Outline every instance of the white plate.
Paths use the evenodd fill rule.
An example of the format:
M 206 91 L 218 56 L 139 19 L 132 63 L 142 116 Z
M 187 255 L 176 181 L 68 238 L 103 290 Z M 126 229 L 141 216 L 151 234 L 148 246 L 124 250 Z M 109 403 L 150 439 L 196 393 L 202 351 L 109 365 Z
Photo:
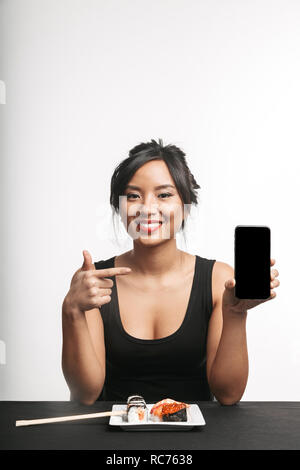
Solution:
M 118 426 L 127 431 L 148 431 L 153 430 L 158 431 L 162 430 L 171 431 L 175 430 L 182 431 L 189 430 L 197 426 L 203 426 L 206 424 L 203 416 L 197 404 L 190 404 L 190 406 L 187 410 L 187 421 L 183 422 L 154 422 L 150 420 L 145 423 L 129 423 L 125 420 L 123 416 L 111 416 L 110 419 L 109 424 L 113 426 Z M 117 404 L 112 406 L 112 411 L 126 410 L 127 405 L 123 404 Z M 146 404 L 150 415 L 150 411 L 153 405 L 154 404 Z

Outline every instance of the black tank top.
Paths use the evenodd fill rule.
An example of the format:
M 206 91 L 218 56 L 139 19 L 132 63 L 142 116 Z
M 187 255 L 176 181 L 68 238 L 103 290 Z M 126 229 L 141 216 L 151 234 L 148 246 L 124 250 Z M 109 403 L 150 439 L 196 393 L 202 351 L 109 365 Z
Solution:
M 206 370 L 206 348 L 208 325 L 212 310 L 212 270 L 215 260 L 204 258 L 196 255 L 194 277 L 188 305 L 184 319 L 178 330 L 169 336 L 153 340 L 136 338 L 128 334 L 124 329 L 121 321 L 115 276 L 110 277 L 114 282 L 110 302 L 101 306 L 100 310 L 104 326 L 106 357 L 106 376 L 104 386 L 98 400 L 127 402 L 128 396 L 135 394 L 142 395 L 147 402 L 155 402 L 165 398 L 171 398 L 178 401 L 189 401 L 214 400 L 208 384 Z M 94 262 L 96 269 L 101 269 L 114 267 L 115 256 L 109 259 Z

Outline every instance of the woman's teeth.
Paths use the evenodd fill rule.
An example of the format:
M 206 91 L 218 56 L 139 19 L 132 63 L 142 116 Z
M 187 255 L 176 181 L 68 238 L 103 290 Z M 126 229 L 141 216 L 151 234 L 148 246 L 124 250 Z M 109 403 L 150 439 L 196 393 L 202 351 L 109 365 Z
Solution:
M 140 223 L 140 226 L 143 228 L 154 228 L 159 226 L 160 225 L 162 224 L 160 223 L 154 223 L 148 224 Z

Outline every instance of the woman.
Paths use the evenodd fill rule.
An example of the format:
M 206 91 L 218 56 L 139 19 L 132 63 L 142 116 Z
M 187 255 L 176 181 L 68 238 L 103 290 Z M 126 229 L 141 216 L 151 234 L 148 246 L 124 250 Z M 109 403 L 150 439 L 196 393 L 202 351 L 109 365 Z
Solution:
M 221 404 L 230 405 L 240 400 L 245 390 L 248 374 L 248 361 L 246 335 L 247 310 L 275 297 L 274 289 L 268 299 L 260 301 L 238 299 L 234 295 L 234 270 L 229 264 L 189 254 L 176 248 L 176 233 L 183 229 L 192 204 L 197 204 L 197 184 L 187 165 L 184 153 L 174 145 L 164 146 L 160 138 L 158 143 L 154 141 L 139 144 L 130 151 L 128 158 L 120 163 L 112 175 L 110 202 L 114 212 L 120 215 L 126 229 L 133 240 L 133 249 L 120 255 L 94 263 L 88 251 L 83 251 L 84 261 L 72 278 L 70 289 L 64 300 L 62 312 L 63 336 L 62 369 L 71 392 L 71 398 L 90 405 L 97 400 L 125 401 L 130 394 L 140 394 L 150 403 L 169 397 L 179 401 L 212 400 L 214 395 Z M 271 269 L 271 290 L 279 285 L 278 270 Z M 271 260 L 272 267 L 276 260 Z

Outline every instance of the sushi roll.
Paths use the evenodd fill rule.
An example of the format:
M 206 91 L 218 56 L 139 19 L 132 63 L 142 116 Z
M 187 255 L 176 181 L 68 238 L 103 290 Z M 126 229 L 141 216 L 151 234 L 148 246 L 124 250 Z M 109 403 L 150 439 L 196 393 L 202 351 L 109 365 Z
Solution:
M 131 404 L 129 403 L 137 401 L 144 402 L 146 405 L 144 398 L 142 396 L 138 395 L 133 395 L 129 396 L 127 400 L 127 404 Z
M 156 403 L 151 409 L 150 414 L 153 421 L 162 421 L 166 422 L 169 421 L 182 422 L 187 421 L 187 409 L 190 405 L 167 398 Z
M 146 404 L 146 403 L 143 397 L 138 395 L 133 395 L 129 397 L 128 396 L 127 405 L 127 418 L 128 422 L 133 423 L 144 423 L 148 421 L 148 410 Z

